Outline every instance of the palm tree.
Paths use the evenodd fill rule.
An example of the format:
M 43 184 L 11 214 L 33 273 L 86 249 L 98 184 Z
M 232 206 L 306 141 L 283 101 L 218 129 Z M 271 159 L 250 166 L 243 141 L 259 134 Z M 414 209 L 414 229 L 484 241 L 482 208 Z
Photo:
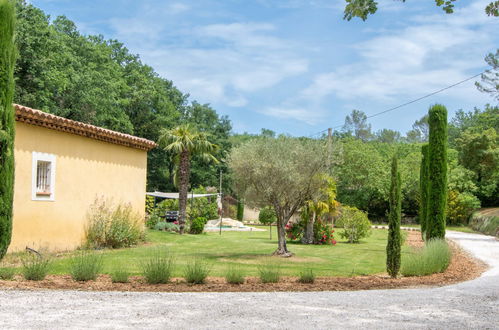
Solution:
M 219 162 L 213 155 L 218 149 L 218 146 L 208 141 L 208 137 L 205 133 L 199 132 L 188 124 L 185 124 L 169 130 L 162 130 L 158 141 L 161 147 L 165 150 L 171 152 L 175 155 L 175 159 L 178 165 L 179 187 L 179 218 L 180 234 L 183 234 L 185 226 L 187 201 L 189 184 L 190 168 L 190 160 L 193 155 L 197 155 L 206 161 L 210 161 Z
M 301 211 L 302 217 L 306 222 L 305 230 L 302 239 L 302 243 L 307 244 L 314 244 L 314 224 L 317 219 L 325 215 L 334 216 L 338 207 L 338 203 L 336 200 L 336 185 L 334 179 L 324 174 L 321 179 L 324 181 L 324 186 L 320 190 L 316 200 L 311 200 L 307 201 Z

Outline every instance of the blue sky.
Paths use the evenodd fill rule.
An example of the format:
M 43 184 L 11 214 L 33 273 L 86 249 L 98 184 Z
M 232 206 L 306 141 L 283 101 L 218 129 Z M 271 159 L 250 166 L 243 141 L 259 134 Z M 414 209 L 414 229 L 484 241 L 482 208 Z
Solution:
M 343 124 L 345 116 L 353 109 L 359 109 L 369 115 L 401 104 L 462 80 L 487 68 L 483 57 L 499 48 L 499 19 L 486 17 L 484 9 L 488 1 L 457 0 L 455 14 L 447 15 L 430 0 L 411 0 L 406 3 L 390 0 L 380 0 L 380 10 L 365 22 L 357 19 L 348 22 L 342 20 L 344 0 L 199 0 L 195 1 L 127 0 L 30 0 L 33 4 L 52 16 L 65 15 L 76 23 L 84 34 L 101 34 L 108 38 L 118 39 L 164 77 L 173 81 L 177 87 L 201 103 L 210 103 L 219 113 L 230 116 L 235 132 L 258 133 L 262 127 L 293 135 L 306 135 Z M 492 98 L 477 91 L 472 80 L 457 87 L 396 111 L 370 119 L 374 130 L 389 128 L 404 133 L 410 129 L 413 122 L 424 115 L 430 105 L 438 102 L 446 105 L 451 115 L 458 109 L 470 110 L 488 103 L 496 104 Z

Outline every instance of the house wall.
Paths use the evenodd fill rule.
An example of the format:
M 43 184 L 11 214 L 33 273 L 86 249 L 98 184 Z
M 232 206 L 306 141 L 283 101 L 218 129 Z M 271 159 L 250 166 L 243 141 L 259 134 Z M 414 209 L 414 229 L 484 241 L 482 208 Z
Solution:
M 111 198 L 115 202 L 130 203 L 136 212 L 144 216 L 146 180 L 147 151 L 131 148 L 45 128 L 16 122 L 15 156 L 15 176 L 13 230 L 12 241 L 8 251 L 19 251 L 28 246 L 36 249 L 43 248 L 59 251 L 73 249 L 81 245 L 84 234 L 84 229 L 88 207 L 99 197 Z M 33 151 L 56 155 L 55 192 L 55 201 L 32 201 L 32 163 Z

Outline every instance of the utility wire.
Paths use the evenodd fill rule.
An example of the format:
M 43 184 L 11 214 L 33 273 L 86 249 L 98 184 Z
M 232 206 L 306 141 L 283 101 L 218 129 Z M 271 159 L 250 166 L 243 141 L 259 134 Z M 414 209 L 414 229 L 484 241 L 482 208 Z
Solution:
M 467 78 L 454 84 L 448 86 L 418 98 L 399 105 L 382 111 L 368 116 L 367 115 L 366 119 L 372 118 L 398 109 L 411 104 L 415 103 L 419 101 L 437 94 L 471 80 L 483 74 L 486 70 Z M 326 129 L 311 135 L 308 137 L 312 137 L 328 130 Z M 342 127 L 344 125 L 339 125 L 337 126 L 331 128 L 334 129 Z

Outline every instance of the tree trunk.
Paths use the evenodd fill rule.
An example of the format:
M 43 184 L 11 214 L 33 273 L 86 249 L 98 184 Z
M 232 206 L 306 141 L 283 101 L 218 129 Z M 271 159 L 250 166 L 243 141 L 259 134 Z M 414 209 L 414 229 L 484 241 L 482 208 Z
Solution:
M 316 215 L 315 211 L 314 213 L 313 211 L 312 217 L 307 222 L 305 232 L 303 237 L 302 238 L 302 243 L 305 244 L 313 244 L 314 242 L 314 226 Z
M 179 233 L 183 235 L 186 221 L 186 212 L 188 192 L 189 180 L 190 168 L 189 157 L 189 153 L 187 150 L 183 150 L 180 155 L 179 174 L 180 178 L 179 193 Z
M 290 216 L 283 217 L 279 216 L 278 217 L 277 225 L 278 241 L 278 247 L 276 251 L 274 251 L 273 255 L 276 256 L 287 257 L 291 257 L 293 254 L 287 249 L 286 238 L 285 226 L 288 221 L 290 217 Z

